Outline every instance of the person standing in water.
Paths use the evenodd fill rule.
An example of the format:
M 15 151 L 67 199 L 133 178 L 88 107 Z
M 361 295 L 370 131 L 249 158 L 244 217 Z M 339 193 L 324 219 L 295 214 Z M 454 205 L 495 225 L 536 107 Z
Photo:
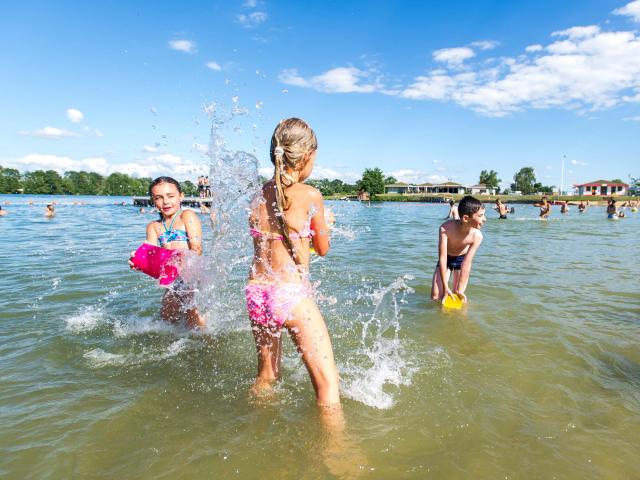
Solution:
M 170 177 L 163 176 L 154 179 L 149 188 L 149 194 L 154 205 L 160 213 L 160 219 L 149 223 L 146 229 L 146 243 L 172 250 L 180 250 L 191 251 L 198 255 L 202 255 L 202 231 L 200 221 L 196 213 L 191 210 L 182 210 L 181 205 L 184 194 L 178 181 Z M 206 323 L 194 303 L 194 286 L 185 281 L 182 277 L 178 277 L 169 287 L 162 298 L 161 315 L 163 320 L 175 323 L 180 321 L 183 315 L 186 319 L 186 323 L 189 328 L 204 327 Z M 129 264 L 133 269 L 134 265 L 130 258 Z
M 285 328 L 289 333 L 310 375 L 318 406 L 325 411 L 340 409 L 339 379 L 329 334 L 321 313 L 315 303 L 313 289 L 309 280 L 310 245 L 321 257 L 329 252 L 329 228 L 325 222 L 323 198 L 318 190 L 304 183 L 312 171 L 316 157 L 317 139 L 312 129 L 301 119 L 290 118 L 279 122 L 271 139 L 270 154 L 274 169 L 274 177 L 264 184 L 259 194 L 253 199 L 250 214 L 250 231 L 254 245 L 254 257 L 245 291 L 248 310 L 258 356 L 258 374 L 252 391 L 256 394 L 268 389 L 280 376 L 280 364 L 282 349 L 281 329 Z
M 561 207 L 560 213 L 565 214 L 569 213 L 569 209 L 568 202 L 566 201 L 564 201 Z
M 547 220 L 551 212 L 551 204 L 547 201 L 547 196 L 543 196 L 540 203 L 534 205 L 540 208 L 539 218 Z
M 583 213 L 586 209 L 586 205 L 585 205 L 584 201 L 581 200 L 579 206 L 578 204 L 578 209 L 579 213 Z
M 458 208 L 455 204 L 455 202 L 452 198 L 449 202 L 450 208 L 448 216 L 445 218 L 452 219 L 460 219 L 459 215 Z
M 496 199 L 496 205 L 494 208 L 499 214 L 499 219 L 507 219 L 507 214 L 509 213 L 507 205 L 503 204 L 500 199 Z
M 44 212 L 45 217 L 47 217 L 51 218 L 55 216 L 55 208 L 53 202 L 52 204 L 48 204 L 46 207 L 45 214 Z
M 607 218 L 611 219 L 614 219 L 618 217 L 616 206 L 616 200 L 612 198 L 611 198 L 608 203 L 607 210 L 606 208 Z
M 483 239 L 480 229 L 486 220 L 484 207 L 481 201 L 471 196 L 465 196 L 461 201 L 458 208 L 460 216 L 459 220 L 448 220 L 440 226 L 439 233 L 438 261 L 433 276 L 431 295 L 432 300 L 442 302 L 448 296 L 454 293 L 462 297 L 463 301 L 468 302 L 465 293 L 469 278 L 473 259 Z M 453 293 L 449 286 L 449 276 L 453 271 Z

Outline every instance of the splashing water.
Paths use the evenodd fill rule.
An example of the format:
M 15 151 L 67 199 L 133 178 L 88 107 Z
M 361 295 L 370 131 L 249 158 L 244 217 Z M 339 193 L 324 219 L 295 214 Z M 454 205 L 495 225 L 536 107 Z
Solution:
M 197 302 L 207 314 L 209 329 L 214 330 L 237 327 L 237 319 L 245 316 L 243 292 L 236 286 L 247 274 L 252 252 L 247 220 L 250 201 L 259 191 L 261 186 L 258 174 L 258 161 L 256 157 L 243 151 L 231 151 L 227 148 L 222 130 L 226 123 L 222 117 L 214 115 L 211 130 L 209 154 L 210 170 L 212 235 L 205 247 L 208 253 L 206 264 L 202 266 L 202 286 L 197 297 Z M 242 109 L 239 105 L 239 98 L 234 97 L 231 116 L 239 115 Z
M 391 408 L 395 403 L 394 395 L 389 391 L 391 387 L 398 387 L 411 384 L 411 379 L 416 370 L 405 360 L 404 349 L 399 337 L 401 315 L 399 304 L 404 303 L 404 296 L 415 291 L 406 283 L 414 279 L 410 274 L 398 278 L 391 284 L 368 293 L 360 293 L 360 300 L 370 301 L 374 311 L 363 321 L 359 346 L 349 359 L 346 365 L 341 366 L 343 380 L 343 393 L 348 397 L 375 408 L 384 409 Z

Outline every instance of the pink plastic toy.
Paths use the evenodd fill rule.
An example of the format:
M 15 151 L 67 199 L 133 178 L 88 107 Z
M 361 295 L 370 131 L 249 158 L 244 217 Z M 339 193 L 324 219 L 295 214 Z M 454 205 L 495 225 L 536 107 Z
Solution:
M 179 275 L 177 264 L 180 254 L 179 250 L 171 250 L 145 243 L 136 250 L 132 259 L 135 268 L 154 278 L 158 278 L 160 285 L 166 286 L 172 283 Z

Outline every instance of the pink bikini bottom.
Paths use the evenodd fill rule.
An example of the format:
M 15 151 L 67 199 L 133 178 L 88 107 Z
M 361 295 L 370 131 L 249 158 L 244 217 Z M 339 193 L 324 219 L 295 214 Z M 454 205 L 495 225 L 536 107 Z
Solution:
M 263 326 L 281 329 L 285 322 L 291 318 L 292 311 L 304 298 L 312 298 L 311 292 L 311 288 L 308 284 L 295 282 L 287 283 L 268 283 L 254 282 L 250 281 L 245 290 L 248 310 L 251 322 Z

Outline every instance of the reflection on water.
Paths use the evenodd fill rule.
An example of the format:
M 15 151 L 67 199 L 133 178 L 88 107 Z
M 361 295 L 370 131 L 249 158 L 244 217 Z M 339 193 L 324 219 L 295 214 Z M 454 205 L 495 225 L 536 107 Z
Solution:
M 436 261 L 437 229 L 447 211 L 446 206 L 422 204 L 381 204 L 370 208 L 355 202 L 332 203 L 338 227 L 348 233 L 335 238 L 330 255 L 315 262 L 311 272 L 342 376 L 344 410 L 349 430 L 365 459 L 357 472 L 363 478 L 635 478 L 640 449 L 636 436 L 640 428 L 640 293 L 638 289 L 640 215 L 609 223 L 601 207 L 540 222 L 534 207 L 518 206 L 515 217 L 503 222 L 489 218 L 482 246 L 474 262 L 466 311 L 444 312 L 429 301 L 430 277 Z M 121 199 L 83 197 L 90 205 L 72 205 L 78 198 L 59 200 L 54 221 L 44 221 L 40 207 L 29 206 L 25 197 L 6 197 L 16 204 L 4 206 L 11 213 L 0 220 L 5 248 L 0 251 L 0 472 L 6 478 L 199 478 L 319 478 L 343 475 L 331 470 L 308 376 L 289 341 L 285 341 L 284 374 L 272 401 L 256 404 L 247 395 L 255 374 L 255 350 L 241 294 L 251 251 L 237 255 L 237 275 L 232 271 L 225 286 L 227 309 L 206 311 L 213 328 L 207 334 L 195 334 L 160 322 L 157 313 L 162 292 L 149 278 L 127 269 L 128 253 L 141 242 L 149 216 L 113 203 Z M 205 220 L 205 235 L 214 235 Z

